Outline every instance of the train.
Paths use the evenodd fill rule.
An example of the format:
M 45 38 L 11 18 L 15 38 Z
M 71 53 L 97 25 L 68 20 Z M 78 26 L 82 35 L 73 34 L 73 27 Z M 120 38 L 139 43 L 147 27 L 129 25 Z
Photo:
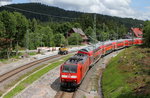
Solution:
M 141 45 L 143 42 L 142 38 L 135 38 L 133 39 L 126 39 L 114 40 L 110 41 L 100 42 L 94 45 L 88 46 L 82 49 L 78 50 L 76 54 L 68 59 L 68 60 L 61 65 L 60 70 L 60 86 L 61 90 L 63 88 L 67 89 L 72 88 L 77 88 L 81 83 L 83 79 L 90 67 L 92 67 L 96 61 L 100 59 L 101 57 L 114 51 L 120 49 L 127 47 L 129 47 L 133 45 Z

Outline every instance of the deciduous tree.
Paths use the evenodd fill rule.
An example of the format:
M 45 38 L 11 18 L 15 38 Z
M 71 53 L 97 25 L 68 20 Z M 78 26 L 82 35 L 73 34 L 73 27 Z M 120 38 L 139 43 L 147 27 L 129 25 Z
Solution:
M 80 45 L 82 41 L 83 41 L 81 36 L 77 33 L 73 33 L 68 39 L 69 44 L 72 45 Z

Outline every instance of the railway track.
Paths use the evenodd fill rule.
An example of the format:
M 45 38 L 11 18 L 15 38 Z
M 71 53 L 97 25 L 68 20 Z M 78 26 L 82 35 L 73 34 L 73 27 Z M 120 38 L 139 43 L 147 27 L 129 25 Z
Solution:
M 68 92 L 61 91 L 57 92 L 57 94 L 55 96 L 55 98 L 76 98 L 74 96 L 75 92 Z
M 70 92 L 58 91 L 56 95 L 55 94 L 55 98 L 75 98 L 75 95 L 76 91 L 72 92 Z M 94 65 L 100 60 L 100 56 L 93 64 Z M 90 69 L 86 72 L 85 76 L 86 76 Z M 84 79 L 83 78 L 83 80 L 84 80 Z M 81 83 L 82 85 L 82 82 Z
M 56 95 L 55 94 L 55 98 L 75 98 L 75 95 L 76 91 L 72 92 L 70 92 L 58 91 Z M 99 58 L 92 64 L 96 64 L 100 59 L 100 56 Z M 86 74 L 87 76 L 87 74 L 90 69 L 89 69 Z M 84 80 L 84 79 L 83 78 L 83 80 Z M 81 84 L 82 84 L 82 83 L 81 82 Z
M 12 70 L 1 75 L 0 76 L 0 83 L 1 83 L 11 77 L 18 73 L 31 67 L 40 63 L 50 60 L 54 58 L 60 57 L 62 55 L 55 55 L 53 56 L 52 56 L 45 58 L 35 61 L 32 62 L 24 65 Z M 69 52 L 72 53 L 74 52 Z

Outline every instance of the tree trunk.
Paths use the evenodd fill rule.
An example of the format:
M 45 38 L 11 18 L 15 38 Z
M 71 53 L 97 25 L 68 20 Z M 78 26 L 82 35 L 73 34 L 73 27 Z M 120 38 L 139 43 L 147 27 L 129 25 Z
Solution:
M 7 50 L 7 59 L 11 58 L 10 57 L 10 53 L 11 55 L 9 48 Z
M 10 41 L 10 45 L 11 46 L 7 47 L 7 59 L 11 58 L 10 57 L 10 55 L 12 51 L 11 47 L 12 49 L 12 41 Z
M 18 54 L 18 42 L 17 40 L 16 52 L 16 57 Z

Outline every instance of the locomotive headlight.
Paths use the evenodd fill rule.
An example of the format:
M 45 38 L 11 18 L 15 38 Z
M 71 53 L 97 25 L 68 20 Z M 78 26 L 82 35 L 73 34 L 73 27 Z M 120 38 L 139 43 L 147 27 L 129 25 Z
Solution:
M 71 76 L 71 78 L 77 78 L 77 76 Z
M 67 75 L 61 75 L 62 78 L 67 78 Z
M 65 81 L 63 78 L 62 81 Z

